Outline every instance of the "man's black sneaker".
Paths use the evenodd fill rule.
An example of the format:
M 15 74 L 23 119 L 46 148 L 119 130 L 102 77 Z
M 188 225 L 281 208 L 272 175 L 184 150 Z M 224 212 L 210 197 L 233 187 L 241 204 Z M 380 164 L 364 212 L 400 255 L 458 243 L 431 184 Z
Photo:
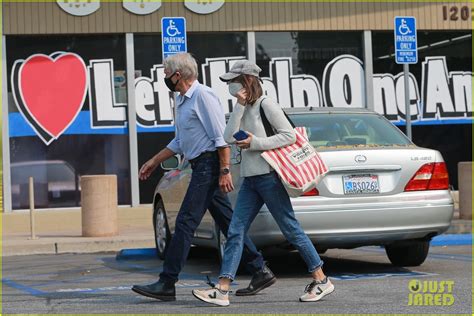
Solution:
M 175 301 L 176 299 L 175 286 L 174 282 L 167 282 L 159 281 L 152 284 L 146 285 L 133 285 L 131 290 L 141 295 L 165 301 Z
M 250 283 L 247 288 L 237 290 L 235 296 L 247 296 L 254 295 L 266 288 L 272 285 L 276 282 L 276 278 L 273 273 L 265 263 L 263 268 L 252 276 Z

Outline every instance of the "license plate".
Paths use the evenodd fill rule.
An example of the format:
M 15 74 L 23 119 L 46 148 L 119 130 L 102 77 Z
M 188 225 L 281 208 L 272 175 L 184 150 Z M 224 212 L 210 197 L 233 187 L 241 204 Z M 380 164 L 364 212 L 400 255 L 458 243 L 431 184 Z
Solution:
M 345 195 L 362 194 L 370 194 L 379 193 L 379 183 L 377 175 L 350 175 L 348 176 L 343 176 L 343 186 Z

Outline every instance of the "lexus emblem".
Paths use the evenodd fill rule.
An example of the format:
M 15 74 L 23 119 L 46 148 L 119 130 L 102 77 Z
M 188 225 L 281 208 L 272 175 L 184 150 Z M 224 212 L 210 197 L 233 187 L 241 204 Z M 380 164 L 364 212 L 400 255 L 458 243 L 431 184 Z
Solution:
M 367 157 L 363 155 L 359 155 L 355 156 L 355 161 L 358 163 L 365 163 L 367 161 Z

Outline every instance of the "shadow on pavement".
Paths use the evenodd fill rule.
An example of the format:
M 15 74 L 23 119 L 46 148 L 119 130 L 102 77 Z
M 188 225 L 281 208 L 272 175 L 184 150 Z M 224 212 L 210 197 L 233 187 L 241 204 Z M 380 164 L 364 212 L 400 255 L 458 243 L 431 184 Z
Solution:
M 392 266 L 386 258 L 386 263 L 371 261 L 370 257 L 375 255 L 372 253 L 362 253 L 355 259 L 353 254 L 351 258 L 344 258 L 344 254 L 345 250 L 329 250 L 327 253 L 320 255 L 324 263 L 324 269 L 325 273 L 332 277 L 352 275 L 353 276 L 370 274 L 374 275 L 379 274 L 402 274 L 411 273 L 410 269 Z M 308 271 L 305 263 L 297 251 L 292 251 L 276 248 L 271 248 L 263 251 L 264 258 L 268 263 L 272 271 L 280 278 L 284 278 L 307 277 Z M 192 247 L 183 273 L 182 278 L 196 279 L 196 274 L 200 275 L 199 279 L 205 278 L 201 271 L 209 271 L 213 277 L 217 277 L 220 266 L 216 250 L 202 247 Z M 106 257 L 102 259 L 104 265 L 109 268 L 120 271 L 150 275 L 154 277 L 158 276 L 162 269 L 163 261 L 154 257 L 124 260 L 117 260 L 111 257 Z M 244 269 L 240 268 L 238 272 L 239 276 L 250 276 Z M 385 256 L 385 252 L 379 254 L 375 254 L 380 262 L 380 255 Z

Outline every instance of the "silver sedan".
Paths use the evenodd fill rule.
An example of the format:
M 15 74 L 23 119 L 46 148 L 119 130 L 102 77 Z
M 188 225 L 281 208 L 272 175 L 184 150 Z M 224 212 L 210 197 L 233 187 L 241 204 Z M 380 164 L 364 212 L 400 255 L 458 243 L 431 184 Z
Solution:
M 399 266 L 416 266 L 423 263 L 428 253 L 430 239 L 446 231 L 450 226 L 454 208 L 449 189 L 448 173 L 442 155 L 437 151 L 416 146 L 397 128 L 382 116 L 374 112 L 363 109 L 345 108 L 304 108 L 285 110 L 296 126 L 305 126 L 310 142 L 320 154 L 330 170 L 315 189 L 300 197 L 291 199 L 296 217 L 320 253 L 330 248 L 352 248 L 369 245 L 383 245 L 392 264 Z M 154 193 L 154 222 L 157 253 L 162 259 L 174 229 L 176 216 L 190 180 L 191 170 L 188 162 L 176 158 L 165 162 L 162 167 L 168 171 L 159 182 Z M 289 246 L 269 212 L 264 205 L 248 232 L 255 244 L 260 248 L 274 246 L 285 247 Z M 222 255 L 225 238 L 207 212 L 194 237 L 193 243 L 198 246 L 216 247 Z M 240 151 L 233 147 L 232 158 L 232 172 L 237 189 L 229 195 L 233 205 L 242 180 L 239 176 Z

